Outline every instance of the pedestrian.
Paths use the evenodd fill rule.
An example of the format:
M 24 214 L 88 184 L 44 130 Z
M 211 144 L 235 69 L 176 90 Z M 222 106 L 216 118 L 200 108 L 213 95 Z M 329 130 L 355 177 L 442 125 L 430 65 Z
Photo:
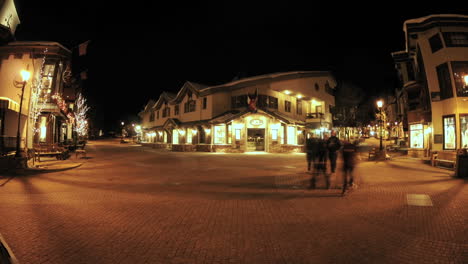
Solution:
M 307 167 L 307 171 L 309 171 L 314 167 L 316 160 L 319 145 L 318 139 L 314 133 L 310 134 L 308 134 L 308 137 L 306 141 L 306 151 Z
M 348 189 L 350 187 L 354 187 L 354 178 L 353 171 L 356 163 L 357 147 L 357 142 L 353 142 L 345 141 L 343 145 L 342 155 L 343 159 L 343 180 L 342 195 L 344 195 Z
M 337 156 L 338 154 L 338 149 L 339 151 L 341 147 L 341 143 L 340 141 L 336 136 L 336 131 L 332 130 L 331 132 L 331 136 L 327 139 L 326 144 L 326 145 L 328 152 L 329 160 L 330 158 L 331 173 L 335 173 Z
M 309 188 L 311 189 L 315 189 L 316 187 L 316 177 L 322 173 L 326 181 L 326 188 L 329 189 L 330 187 L 330 181 L 329 176 L 326 172 L 326 153 L 327 155 L 326 142 L 322 139 L 317 139 L 317 151 L 316 153 L 312 176 L 310 180 L 310 184 Z

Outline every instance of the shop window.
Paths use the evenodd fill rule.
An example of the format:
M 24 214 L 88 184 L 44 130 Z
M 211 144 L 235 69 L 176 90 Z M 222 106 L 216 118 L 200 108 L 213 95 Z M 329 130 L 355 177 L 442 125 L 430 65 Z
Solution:
M 452 86 L 447 62 L 436 67 L 438 79 L 439 80 L 440 94 L 441 99 L 447 99 L 453 97 L 453 93 Z
M 293 145 L 296 144 L 296 128 L 293 126 L 288 126 L 287 129 L 287 144 Z
M 179 144 L 179 133 L 177 129 L 173 129 L 172 132 L 172 143 L 175 144 Z
M 457 96 L 468 96 L 468 61 L 463 61 L 465 62 L 452 62 L 452 67 L 455 83 L 457 94 Z
M 217 144 L 225 144 L 226 140 L 226 129 L 225 125 L 219 125 L 214 127 L 214 143 Z
M 271 130 L 272 132 L 272 139 L 273 141 L 277 141 L 278 139 L 278 129 L 273 129 Z
M 465 115 L 460 115 L 460 120 L 461 138 L 461 147 L 464 148 L 468 148 L 468 114 L 463 114 Z
M 47 117 L 43 116 L 41 116 L 40 120 L 40 130 L 39 141 L 42 142 L 46 142 L 47 124 Z
M 457 148 L 456 147 L 456 143 L 455 122 L 455 116 L 445 116 L 447 117 L 443 117 L 444 139 L 444 143 L 443 148 L 448 150 Z
M 414 125 L 410 125 L 410 147 L 413 148 L 424 148 L 424 138 L 423 125 L 421 124 L 412 124 Z
M 241 138 L 241 129 L 235 129 L 235 140 L 240 140 Z
M 188 128 L 190 129 L 187 129 L 187 135 L 186 140 L 187 144 L 192 144 L 192 136 L 193 138 L 192 133 L 192 129 Z
M 232 142 L 232 126 L 230 125 L 229 124 L 227 128 L 228 134 L 227 138 L 228 140 L 228 144 L 231 144 Z

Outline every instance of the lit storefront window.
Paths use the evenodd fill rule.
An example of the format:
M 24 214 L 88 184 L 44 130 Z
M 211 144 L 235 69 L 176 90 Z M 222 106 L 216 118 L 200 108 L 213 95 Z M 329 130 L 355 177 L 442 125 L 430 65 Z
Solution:
M 186 141 L 188 144 L 192 144 L 192 129 L 187 129 L 187 134 Z
M 456 142 L 455 123 L 455 117 L 453 116 L 443 117 L 444 133 L 444 149 L 455 149 L 456 147 Z
M 42 116 L 41 118 L 40 127 L 40 142 L 45 142 L 46 138 L 47 128 L 46 124 L 47 122 L 47 117 Z
M 168 139 L 167 132 L 163 132 L 164 134 L 164 143 L 167 143 L 168 141 Z
M 226 140 L 225 142 L 226 136 L 225 125 L 219 125 L 214 127 L 215 132 L 214 135 L 214 143 L 217 144 L 225 144 Z
M 295 127 L 291 126 L 288 126 L 287 137 L 287 144 L 294 145 L 296 144 L 296 131 Z
M 421 124 L 412 124 L 414 125 L 410 125 L 410 147 L 413 148 L 423 148 L 424 146 L 424 138 L 423 125 Z
M 227 135 L 228 140 L 228 144 L 231 144 L 232 142 L 232 126 L 230 125 L 228 125 L 227 129 L 228 133 L 228 137 Z
M 277 141 L 278 139 L 278 129 L 272 129 L 272 139 L 273 141 Z
M 461 135 L 461 147 L 464 148 L 468 148 L 468 115 L 461 115 L 460 117 Z
M 172 143 L 175 144 L 179 144 L 179 131 L 177 129 L 173 129 L 172 136 Z
M 236 140 L 240 140 L 241 138 L 241 129 L 235 129 L 235 138 Z

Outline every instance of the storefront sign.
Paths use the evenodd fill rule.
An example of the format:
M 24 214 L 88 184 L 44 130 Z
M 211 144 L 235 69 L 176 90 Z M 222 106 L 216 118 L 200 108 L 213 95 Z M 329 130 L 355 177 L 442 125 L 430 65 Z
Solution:
M 258 126 L 263 125 L 263 120 L 257 119 L 252 119 L 250 122 L 250 124 L 254 126 Z

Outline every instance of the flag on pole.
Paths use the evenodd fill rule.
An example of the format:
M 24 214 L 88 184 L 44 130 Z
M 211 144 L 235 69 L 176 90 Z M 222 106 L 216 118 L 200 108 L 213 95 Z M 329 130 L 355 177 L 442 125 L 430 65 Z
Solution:
M 254 113 L 257 112 L 257 105 L 258 91 L 258 87 L 253 95 L 249 94 L 248 95 L 249 100 L 248 105 L 249 110 Z
M 79 56 L 83 56 L 87 54 L 87 51 L 88 45 L 90 41 L 89 39 L 88 41 L 87 41 L 83 43 L 79 44 L 78 48 L 79 52 Z

